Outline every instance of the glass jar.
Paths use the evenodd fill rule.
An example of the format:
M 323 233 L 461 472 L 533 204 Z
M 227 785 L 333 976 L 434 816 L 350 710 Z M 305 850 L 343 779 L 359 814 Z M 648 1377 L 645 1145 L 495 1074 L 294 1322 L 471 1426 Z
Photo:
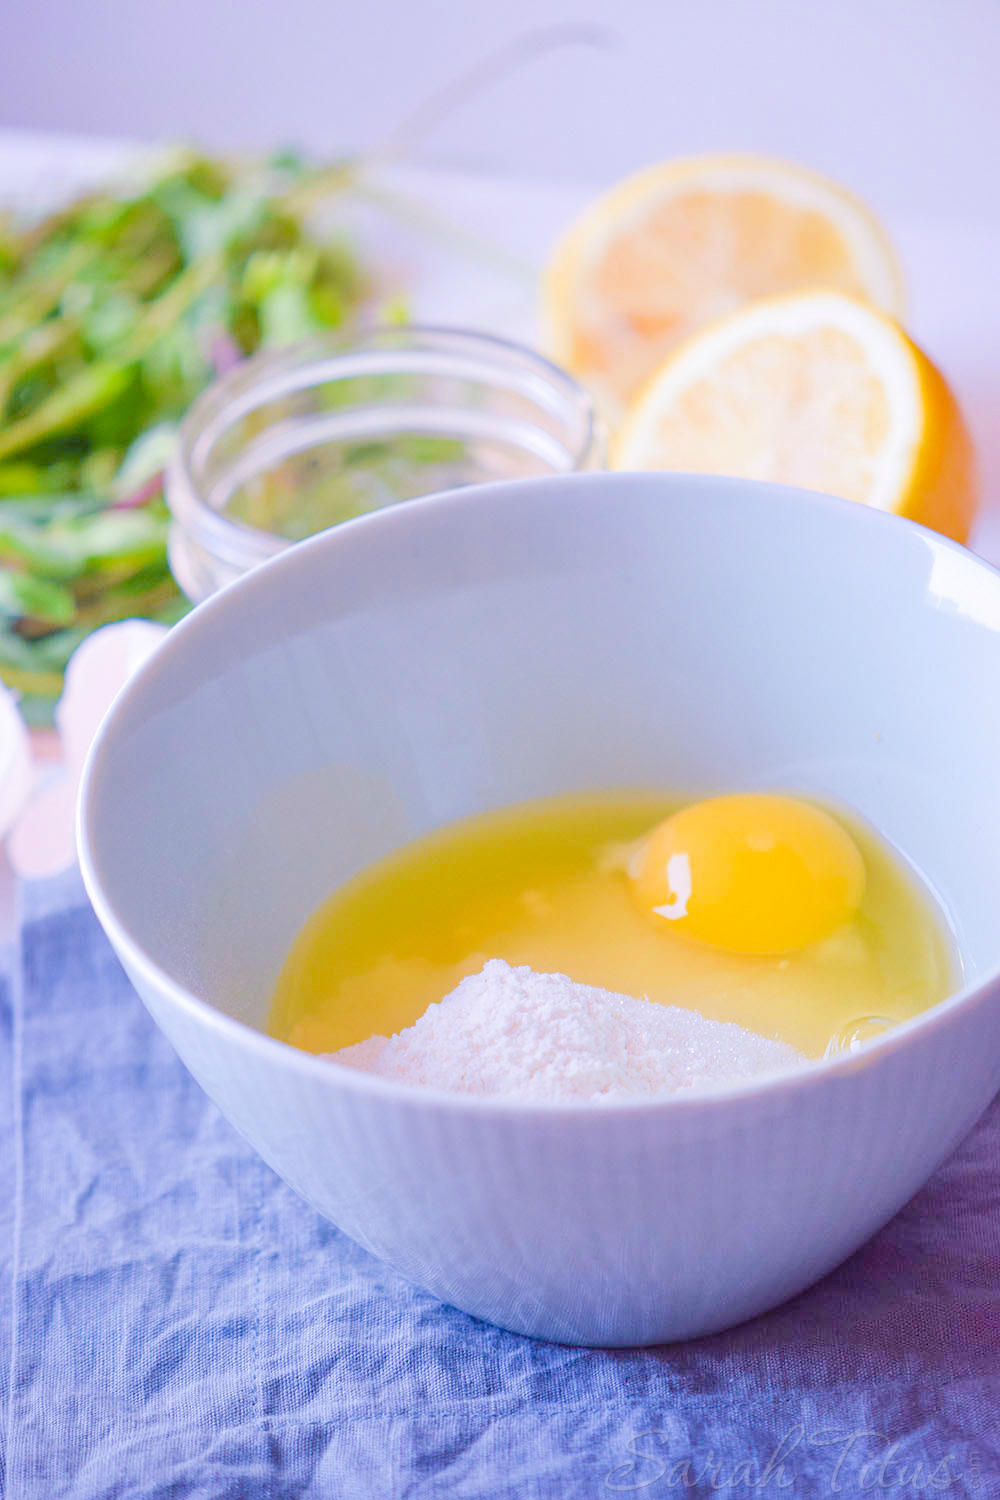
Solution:
M 408 326 L 381 328 L 350 340 L 327 338 L 248 359 L 206 389 L 185 419 L 166 483 L 171 516 L 170 561 L 179 585 L 195 603 L 295 541 L 367 511 L 429 493 L 485 481 L 602 467 L 605 450 L 590 398 L 570 376 L 534 352 L 500 339 L 459 330 Z

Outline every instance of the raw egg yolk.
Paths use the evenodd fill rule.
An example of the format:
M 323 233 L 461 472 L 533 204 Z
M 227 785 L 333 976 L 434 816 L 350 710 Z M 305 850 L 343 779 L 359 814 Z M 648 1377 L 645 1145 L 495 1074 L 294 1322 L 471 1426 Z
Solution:
M 634 895 L 641 908 L 678 934 L 715 948 L 741 954 L 772 955 L 801 950 L 831 934 L 854 914 L 865 892 L 866 874 L 863 858 L 854 840 L 831 816 L 811 804 L 784 795 L 751 793 L 719 796 L 686 807 L 654 828 L 633 856 L 628 871 Z

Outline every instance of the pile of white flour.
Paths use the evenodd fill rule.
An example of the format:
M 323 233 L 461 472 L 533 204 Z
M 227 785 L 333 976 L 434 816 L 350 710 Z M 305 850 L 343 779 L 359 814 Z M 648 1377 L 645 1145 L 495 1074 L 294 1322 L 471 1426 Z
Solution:
M 415 1023 L 389 1039 L 377 1036 L 327 1055 L 336 1061 L 369 1073 L 455 1092 L 509 1096 L 535 1100 L 614 1100 L 637 1096 L 666 1096 L 775 1071 L 806 1060 L 790 1046 L 761 1037 L 739 1026 L 708 1020 L 696 1013 L 574 982 L 563 974 L 538 972 L 493 958 L 475 975 L 465 978 L 440 1003 L 433 1003 Z

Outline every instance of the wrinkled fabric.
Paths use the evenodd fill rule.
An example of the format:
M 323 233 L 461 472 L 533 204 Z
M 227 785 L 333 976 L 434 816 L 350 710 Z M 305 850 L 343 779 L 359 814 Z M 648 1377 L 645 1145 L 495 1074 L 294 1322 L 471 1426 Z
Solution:
M 301 1203 L 228 1127 L 152 1025 L 77 890 L 72 907 L 29 916 L 0 1008 L 0 1240 L 0 1391 L 8 1403 L 0 1488 L 12 1500 L 289 1500 L 293 1498 L 556 1500 L 571 1497 L 743 1494 L 1000 1496 L 1000 1106 L 995 1105 L 952 1160 L 882 1234 L 825 1281 L 777 1311 L 731 1332 L 683 1345 L 636 1351 L 602 1351 L 546 1345 L 481 1324 L 408 1285 Z
M 9 973 L 0 972 L 0 1497 L 6 1493 L 6 1415 L 9 1409 L 9 1381 L 11 1370 L 12 1287 L 10 1253 L 16 1233 L 14 1216 L 17 1197 L 14 1107 L 13 1011 Z M 13 965 L 9 962 L 4 967 L 8 972 Z

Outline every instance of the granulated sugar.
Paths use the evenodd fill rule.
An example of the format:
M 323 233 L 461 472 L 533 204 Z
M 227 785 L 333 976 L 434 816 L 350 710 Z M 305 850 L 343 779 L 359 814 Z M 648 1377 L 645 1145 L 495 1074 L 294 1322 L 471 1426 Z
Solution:
M 579 983 L 559 973 L 540 973 L 493 958 L 392 1039 L 376 1036 L 327 1056 L 354 1068 L 385 1077 L 455 1092 L 508 1096 L 537 1100 L 618 1100 L 629 1097 L 663 1097 L 768 1073 L 803 1062 L 805 1057 L 786 1044 L 761 1037 L 734 1024 L 711 1021 L 692 1011 L 635 998 Z

